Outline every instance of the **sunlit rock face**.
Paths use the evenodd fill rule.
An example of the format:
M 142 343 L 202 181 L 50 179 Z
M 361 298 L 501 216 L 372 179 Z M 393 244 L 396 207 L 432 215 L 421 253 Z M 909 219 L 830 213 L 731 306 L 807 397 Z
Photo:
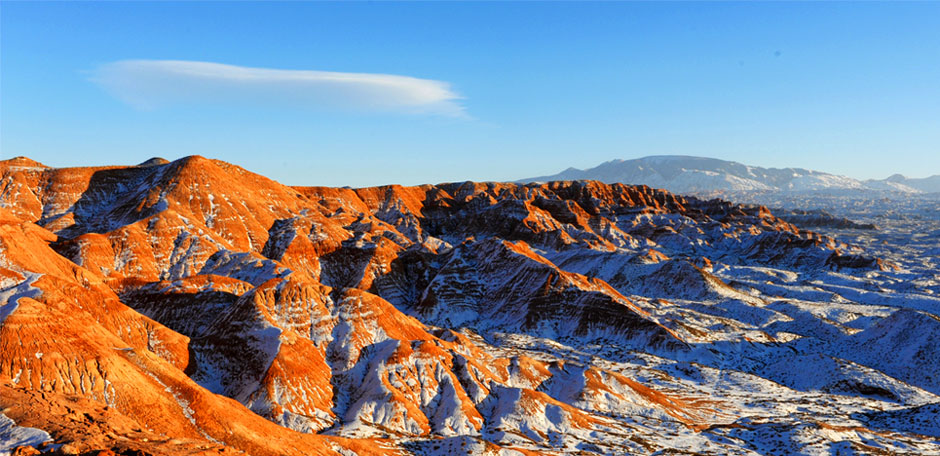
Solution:
M 133 167 L 51 168 L 22 157 L 0 162 L 0 406 L 0 437 L 0 446 L 56 444 L 69 451 L 162 454 L 567 454 L 728 453 L 936 452 L 940 341 L 936 274 L 834 237 L 800 229 L 760 207 L 688 198 L 644 186 L 572 181 L 532 184 L 472 183 L 354 189 L 289 187 L 222 161 L 191 157 L 171 162 L 157 158 Z

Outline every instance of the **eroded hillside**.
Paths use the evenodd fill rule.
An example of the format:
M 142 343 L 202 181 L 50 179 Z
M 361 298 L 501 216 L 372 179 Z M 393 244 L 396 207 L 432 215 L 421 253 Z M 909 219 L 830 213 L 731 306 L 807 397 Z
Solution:
M 471 183 L 354 189 L 289 187 L 221 161 L 190 157 L 171 162 L 157 160 L 133 167 L 53 169 L 23 158 L 0 162 L 0 406 L 15 432 L 77 452 L 105 449 L 153 454 L 312 454 L 653 453 L 660 450 L 711 454 L 820 453 L 844 449 L 858 452 L 919 453 L 940 451 L 935 405 L 939 401 L 940 307 L 933 281 L 874 303 L 863 297 L 899 284 L 910 271 L 831 238 L 800 229 L 759 207 L 686 198 L 650 188 L 584 181 L 537 184 Z M 891 424 L 907 416 L 929 423 L 917 429 Z

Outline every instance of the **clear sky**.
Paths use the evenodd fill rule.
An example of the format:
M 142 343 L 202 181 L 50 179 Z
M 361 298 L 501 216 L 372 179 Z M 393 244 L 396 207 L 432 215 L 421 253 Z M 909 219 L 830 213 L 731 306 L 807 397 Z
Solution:
M 156 155 L 170 159 L 193 154 L 226 160 L 289 184 L 355 186 L 473 180 L 509 180 L 595 166 L 603 161 L 661 154 L 701 155 L 772 167 L 804 167 L 862 178 L 883 178 L 896 171 L 915 178 L 940 173 L 940 3 L 658 3 L 323 3 L 1 2 L 0 13 L 0 158 L 25 155 L 52 166 L 138 163 Z

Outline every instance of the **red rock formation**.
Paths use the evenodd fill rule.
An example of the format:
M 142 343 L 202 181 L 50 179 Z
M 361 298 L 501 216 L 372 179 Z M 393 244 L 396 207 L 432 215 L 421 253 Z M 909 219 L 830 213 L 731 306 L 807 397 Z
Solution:
M 5 413 L 20 424 L 47 430 L 57 442 L 73 444 L 78 450 L 144 451 L 153 454 L 203 454 L 242 451 L 252 454 L 333 454 L 344 448 L 363 454 L 395 453 L 398 445 L 375 437 L 486 436 L 507 445 L 546 441 L 552 432 L 592 430 L 615 425 L 604 415 L 625 404 L 694 428 L 715 418 L 702 403 L 657 392 L 620 374 L 591 367 L 570 372 L 521 355 L 508 355 L 469 335 L 495 328 L 543 337 L 623 337 L 641 344 L 685 350 L 681 337 L 626 297 L 628 284 L 576 271 L 579 260 L 633 251 L 638 266 L 660 267 L 687 243 L 721 244 L 757 258 L 772 255 L 783 261 L 816 261 L 841 266 L 870 266 L 862 260 L 840 260 L 833 241 L 797 229 L 765 211 L 691 200 L 649 188 L 575 181 L 525 185 L 472 182 L 413 187 L 389 186 L 354 190 L 316 187 L 290 188 L 225 162 L 191 156 L 171 163 L 151 162 L 138 167 L 50 168 L 23 158 L 0 162 L 0 387 Z M 708 281 L 708 273 L 695 268 L 690 280 Z M 579 388 L 556 389 L 551 382 L 575 382 Z M 317 432 L 363 438 L 355 441 Z

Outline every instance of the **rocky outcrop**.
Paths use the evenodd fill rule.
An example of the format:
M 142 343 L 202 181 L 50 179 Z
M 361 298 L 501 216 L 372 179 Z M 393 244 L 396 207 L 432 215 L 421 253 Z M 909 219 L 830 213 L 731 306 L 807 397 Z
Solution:
M 472 183 L 354 189 L 285 186 L 221 161 L 190 157 L 171 162 L 155 158 L 135 167 L 49 168 L 22 158 L 0 162 L 0 380 L 7 416 L 20 424 L 46 430 L 54 440 L 86 452 L 101 449 L 167 454 L 244 452 L 254 454 L 395 454 L 444 438 L 478 448 L 511 449 L 646 448 L 630 435 L 650 423 L 693 432 L 730 419 L 700 394 L 640 382 L 610 363 L 568 362 L 555 355 L 534 356 L 527 344 L 616 345 L 621 348 L 686 359 L 698 356 L 713 324 L 664 316 L 665 299 L 708 300 L 760 309 L 765 303 L 711 274 L 715 263 L 737 267 L 761 265 L 811 270 L 849 268 L 878 269 L 880 264 L 854 248 L 787 223 L 763 208 L 685 198 L 648 187 L 583 181 L 538 184 Z

